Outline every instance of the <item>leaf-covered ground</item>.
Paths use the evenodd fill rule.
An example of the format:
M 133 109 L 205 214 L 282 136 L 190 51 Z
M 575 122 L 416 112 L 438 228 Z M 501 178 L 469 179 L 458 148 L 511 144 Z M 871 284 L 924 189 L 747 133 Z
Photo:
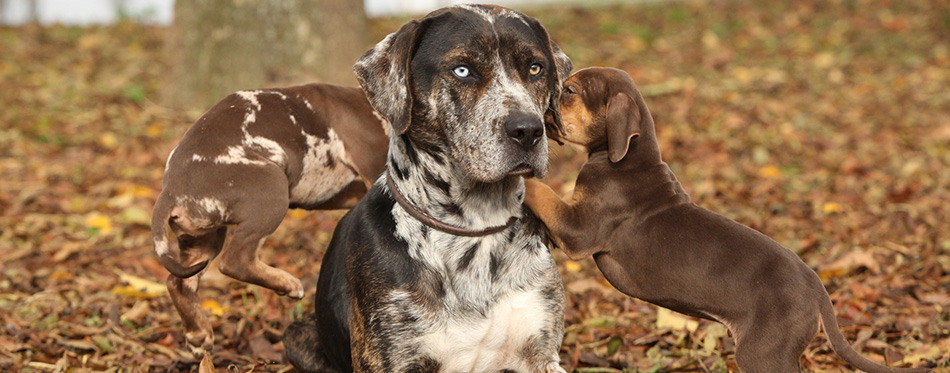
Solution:
M 761 231 L 789 247 L 821 275 L 837 307 L 842 331 L 866 357 L 893 365 L 938 366 L 944 372 L 950 364 L 950 22 L 950 1 L 784 1 L 754 2 L 679 2 L 594 8 L 538 8 L 525 10 L 541 20 L 578 67 L 598 65 L 626 68 L 648 96 L 664 157 L 697 203 Z M 0 27 L 0 371 L 194 370 L 198 365 L 182 342 L 180 321 L 161 285 L 167 275 L 152 253 L 148 224 L 167 154 L 201 111 L 172 111 L 154 102 L 169 69 L 162 55 L 166 29 L 123 24 L 106 27 Z M 590 260 L 571 262 L 555 251 L 569 296 L 562 360 L 566 368 L 584 372 L 639 371 L 735 371 L 734 346 L 721 325 L 672 314 L 612 290 Z M 209 271 L 202 281 L 202 297 L 216 329 L 215 366 L 226 371 L 282 371 L 280 333 L 287 324 L 309 309 L 320 261 L 340 212 L 291 211 L 262 254 L 265 260 L 302 278 L 309 292 L 305 301 L 294 301 Z M 801 360 L 808 371 L 839 372 L 851 370 L 832 353 L 825 337 L 816 337 Z M 585 155 L 555 148 L 550 184 L 567 193 Z M 373 41 L 396 29 L 405 19 L 374 20 Z

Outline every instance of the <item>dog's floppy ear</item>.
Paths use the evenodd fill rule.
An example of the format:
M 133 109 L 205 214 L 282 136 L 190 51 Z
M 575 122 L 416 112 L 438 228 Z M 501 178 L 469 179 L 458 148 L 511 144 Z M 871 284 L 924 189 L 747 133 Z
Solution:
M 388 119 L 395 135 L 402 135 L 407 129 L 411 119 L 412 94 L 410 84 L 409 65 L 422 33 L 423 21 L 413 20 L 403 26 L 396 32 L 390 34 L 362 56 L 355 64 L 353 68 L 359 82 L 374 109 Z
M 559 83 L 563 83 L 570 75 L 573 68 L 572 60 L 564 53 L 554 41 L 549 39 L 549 43 L 553 57 L 554 57 Z
M 547 67 L 552 70 L 554 79 L 549 79 L 549 95 L 548 99 L 549 105 L 547 110 L 550 114 L 552 119 L 551 123 L 561 135 L 566 135 L 562 125 L 560 115 L 559 100 L 562 89 L 562 83 L 569 77 L 570 73 L 573 69 L 573 65 L 571 60 L 550 37 L 547 31 L 538 20 L 532 17 L 526 17 L 542 39 L 546 42 L 554 67 Z M 546 124 L 549 121 L 545 120 Z
M 634 99 L 625 93 L 616 93 L 609 101 L 607 105 L 606 126 L 608 150 L 608 154 L 610 161 L 616 163 L 623 159 L 626 155 L 630 145 L 631 139 L 639 136 L 641 116 L 640 109 Z
M 549 97 L 549 105 L 548 109 L 552 114 L 554 124 L 561 135 L 567 135 L 561 122 L 560 113 L 559 100 L 562 89 L 562 83 L 569 77 L 573 67 L 572 61 L 559 47 L 553 40 L 548 39 L 549 47 L 555 63 L 556 86 L 552 87 L 552 91 Z

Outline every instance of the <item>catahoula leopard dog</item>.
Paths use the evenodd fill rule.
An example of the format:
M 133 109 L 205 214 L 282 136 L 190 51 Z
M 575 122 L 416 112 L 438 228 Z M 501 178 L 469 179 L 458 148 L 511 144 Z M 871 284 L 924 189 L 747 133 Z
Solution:
M 374 108 L 391 122 L 387 169 L 359 204 L 340 220 L 322 263 L 315 300 L 315 312 L 288 327 L 284 335 L 286 357 L 299 371 L 364 372 L 561 372 L 558 353 L 563 331 L 564 294 L 558 270 L 547 247 L 543 227 L 523 205 L 524 177 L 544 176 L 549 168 L 544 115 L 548 110 L 556 114 L 561 79 L 573 69 L 569 58 L 559 49 L 536 19 L 498 6 L 473 5 L 444 8 L 405 25 L 364 54 L 353 67 Z
M 293 87 L 240 91 L 226 97 L 195 122 L 169 156 L 164 173 L 163 188 L 154 206 L 152 222 L 153 244 L 159 260 L 172 274 L 166 281 L 170 296 L 182 320 L 186 342 L 197 356 L 213 348 L 213 328 L 200 306 L 198 290 L 201 273 L 212 259 L 218 257 L 221 272 L 238 280 L 262 286 L 297 299 L 304 297 L 304 289 L 299 279 L 284 271 L 267 265 L 258 259 L 257 253 L 266 238 L 278 228 L 289 208 L 322 209 L 343 209 L 355 206 L 385 167 L 388 124 L 371 107 L 362 89 L 325 84 L 309 84 Z
M 623 293 L 687 314 L 722 322 L 736 339 L 736 362 L 743 372 L 770 373 L 800 373 L 799 357 L 822 326 L 836 352 L 855 367 L 868 372 L 928 372 L 924 368 L 902 369 L 881 366 L 863 357 L 850 346 L 838 328 L 833 305 L 819 277 L 795 253 L 757 231 L 691 203 L 690 199 L 660 155 L 652 117 L 636 85 L 626 72 L 611 68 L 586 68 L 578 71 L 565 82 L 560 102 L 563 132 L 551 134 L 553 139 L 579 148 L 590 156 L 579 173 L 573 195 L 562 201 L 547 185 L 535 180 L 528 181 L 526 202 L 548 228 L 552 241 L 572 258 L 581 259 L 591 256 L 610 283 Z

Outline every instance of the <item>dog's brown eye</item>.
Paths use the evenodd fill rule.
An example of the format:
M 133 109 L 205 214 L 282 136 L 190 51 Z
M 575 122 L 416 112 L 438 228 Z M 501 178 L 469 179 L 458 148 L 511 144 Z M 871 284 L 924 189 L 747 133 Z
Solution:
M 570 86 L 564 88 L 564 92 L 568 94 L 576 94 L 576 93 Z
M 543 67 L 539 64 L 535 63 L 530 66 L 529 70 L 529 74 L 533 76 L 540 74 L 543 69 Z

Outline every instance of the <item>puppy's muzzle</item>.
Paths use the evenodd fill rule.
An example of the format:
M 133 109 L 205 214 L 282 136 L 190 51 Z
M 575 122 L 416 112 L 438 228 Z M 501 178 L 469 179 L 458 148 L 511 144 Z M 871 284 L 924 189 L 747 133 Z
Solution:
M 510 139 L 519 145 L 525 150 L 529 150 L 538 144 L 540 139 L 544 136 L 544 130 L 543 121 L 527 113 L 519 112 L 509 115 L 505 122 L 505 130 Z

